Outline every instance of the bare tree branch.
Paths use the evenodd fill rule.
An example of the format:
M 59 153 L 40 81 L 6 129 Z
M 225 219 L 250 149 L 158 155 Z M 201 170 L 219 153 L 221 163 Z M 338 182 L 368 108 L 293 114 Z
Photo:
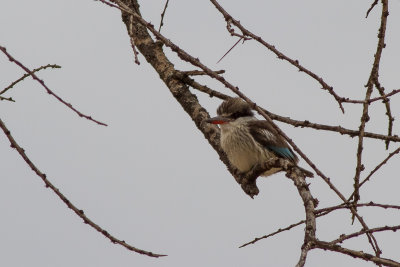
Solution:
M 371 5 L 367 12 L 366 13 L 366 17 L 364 18 L 367 18 L 369 14 L 372 10 L 378 3 L 378 0 L 374 0 L 374 1 Z
M 323 89 L 327 90 L 336 100 L 338 102 L 339 106 L 344 114 L 344 109 L 341 101 L 342 97 L 338 96 L 334 91 L 332 86 L 330 86 L 320 77 L 311 71 L 300 64 L 298 60 L 292 59 L 282 53 L 272 45 L 263 40 L 261 37 L 254 34 L 241 25 L 239 21 L 234 19 L 216 0 L 210 0 L 217 9 L 224 17 L 227 22 L 231 23 L 241 30 L 243 34 L 243 36 L 250 37 L 258 42 L 274 53 L 278 58 L 286 61 L 308 75 L 319 82 Z
M 384 90 L 382 90 L 383 94 L 380 91 L 381 95 L 380 97 L 371 98 L 368 100 L 355 100 L 349 99 L 347 98 L 343 99 L 343 103 L 361 104 L 368 103 L 368 104 L 381 100 L 385 103 L 389 101 L 390 101 L 389 97 L 394 95 L 400 92 L 400 89 L 395 89 L 390 92 L 391 93 L 385 94 L 384 95 Z
M 369 120 L 368 110 L 369 106 L 367 103 L 371 96 L 374 84 L 378 79 L 380 62 L 383 49 L 385 46 L 385 35 L 387 22 L 387 18 L 389 14 L 388 9 L 388 4 L 387 0 L 382 0 L 381 24 L 379 30 L 377 47 L 374 60 L 368 81 L 366 86 L 367 88 L 365 98 L 366 103 L 363 104 L 363 109 L 361 119 L 361 123 L 359 129 L 360 133 L 359 134 L 357 152 L 357 162 L 355 174 L 354 179 L 354 195 L 353 197 L 355 205 L 359 201 L 360 197 L 359 192 L 359 184 L 360 174 L 364 167 L 362 164 L 362 160 L 363 142 L 366 122 Z M 375 251 L 377 256 L 381 255 L 378 247 Z M 376 248 L 378 244 L 374 241 Z
M 382 87 L 377 77 L 374 82 L 375 86 L 378 90 L 380 94 L 383 99 L 383 102 L 385 106 L 386 110 L 386 114 L 388 117 L 388 136 L 390 136 L 392 135 L 393 123 L 394 119 L 391 113 L 390 100 L 385 94 L 384 87 Z M 386 143 L 386 149 L 390 148 L 389 147 L 389 140 L 386 140 L 385 145 Z
M 339 133 L 342 135 L 348 135 L 353 138 L 359 135 L 359 131 L 355 130 L 347 129 L 341 126 L 335 126 L 322 124 L 311 122 L 307 120 L 302 121 L 293 119 L 275 114 L 265 109 L 263 110 L 271 119 L 286 123 L 295 126 L 293 127 L 310 128 L 320 130 L 330 131 Z M 190 86 L 202 92 L 207 94 L 211 97 L 216 97 L 220 99 L 225 100 L 229 98 L 230 96 L 219 92 L 197 82 L 189 77 L 183 75 L 177 71 L 176 76 Z M 394 142 L 400 142 L 400 139 L 397 135 L 391 136 L 368 132 L 364 132 L 364 137 L 382 140 L 386 140 Z M 364 104 L 364 101 L 359 102 Z M 377 100 L 381 99 L 380 96 Z M 218 71 L 215 72 L 218 73 Z M 201 72 L 203 74 L 205 73 Z
M 302 220 L 298 222 L 290 225 L 284 228 L 280 228 L 276 231 L 271 233 L 270 234 L 255 238 L 251 241 L 243 244 L 238 248 L 242 248 L 251 244 L 253 244 L 263 239 L 266 239 L 273 236 L 285 231 L 287 231 L 295 227 L 304 223 L 305 223 L 305 220 Z
M 162 13 L 161 14 L 161 18 L 159 27 L 158 31 L 161 32 L 161 28 L 164 24 L 163 22 L 167 7 L 168 7 L 169 0 L 166 0 L 166 2 Z
M 10 89 L 14 87 L 17 84 L 26 78 L 30 76 L 32 76 L 28 73 L 26 74 L 25 74 L 21 77 L 13 82 L 8 86 L 3 89 L 0 93 L 0 95 L 4 94 L 6 92 Z M 61 66 L 54 64 L 47 64 L 49 65 L 42 66 L 38 68 L 32 70 L 32 74 L 33 73 L 37 72 L 43 69 L 50 68 L 61 68 Z
M 338 238 L 330 242 L 331 244 L 341 243 L 346 240 L 368 233 L 386 231 L 394 231 L 394 232 L 400 229 L 400 225 L 395 225 L 397 226 L 387 226 L 374 228 L 367 230 L 361 230 L 357 232 L 350 234 L 344 235 L 344 234 L 342 235 Z
M 60 97 L 47 87 L 43 80 L 37 77 L 35 73 L 26 67 L 8 53 L 5 47 L 1 46 L 0 45 L 0 50 L 8 57 L 9 61 L 13 62 L 25 71 L 28 75 L 32 76 L 32 78 L 39 82 L 45 89 L 47 93 L 55 97 L 58 101 L 62 103 L 75 112 L 79 116 L 92 121 L 100 125 L 106 126 L 108 125 L 104 123 L 94 119 L 90 116 L 84 114 L 79 111 L 72 106 L 72 104 L 66 102 Z
M 157 254 L 134 247 L 130 245 L 124 241 L 116 238 L 98 225 L 90 219 L 84 214 L 84 211 L 75 206 L 64 194 L 50 182 L 45 174 L 39 170 L 26 154 L 24 149 L 20 146 L 18 144 L 12 136 L 10 130 L 6 126 L 0 118 L 0 127 L 3 131 L 8 139 L 11 145 L 11 147 L 16 149 L 19 154 L 27 164 L 44 182 L 46 187 L 51 189 L 64 203 L 82 219 L 84 223 L 90 226 L 110 240 L 112 243 L 121 245 L 130 250 L 140 254 L 146 255 L 152 257 L 161 257 L 166 255 L 161 254 Z
M 394 151 L 389 154 L 386 158 L 373 169 L 370 173 L 359 185 L 360 188 L 365 182 L 369 181 L 373 174 L 376 172 L 383 166 L 387 163 L 389 159 L 400 152 L 400 147 Z M 353 197 L 354 195 L 354 191 L 349 198 L 348 200 L 350 201 Z
M 357 207 L 378 207 L 386 209 L 400 209 L 400 206 L 396 205 L 384 204 L 375 203 L 371 201 L 372 202 L 364 203 L 359 203 L 358 202 Z M 318 209 L 319 210 L 315 210 L 315 214 L 318 215 L 322 213 L 324 213 L 328 211 L 332 211 L 340 209 L 349 209 L 349 206 L 343 205 L 345 204 L 342 204 L 334 206 Z M 349 205 L 353 205 L 352 203 Z
M 153 25 L 141 17 L 138 4 L 135 0 L 113 0 L 122 12 L 122 17 L 135 44 L 147 60 L 159 74 L 161 78 L 174 96 L 193 120 L 196 125 L 216 151 L 229 170 L 248 195 L 252 196 L 257 194 L 258 190 L 255 184 L 256 172 L 248 174 L 240 174 L 231 166 L 219 145 L 219 129 L 203 123 L 204 119 L 208 118 L 208 114 L 200 105 L 197 100 L 190 92 L 186 86 L 189 85 L 212 96 L 217 96 L 222 98 L 227 96 L 198 83 L 173 67 L 162 51 L 163 44 L 170 48 L 182 59 L 201 69 L 203 73 L 217 80 L 247 102 L 255 110 L 269 122 L 278 133 L 284 137 L 293 148 L 314 170 L 340 198 L 353 215 L 362 224 L 362 229 L 366 234 L 378 260 L 383 260 L 379 257 L 381 252 L 376 240 L 364 220 L 356 211 L 357 205 L 349 202 L 337 188 L 333 185 L 328 177 L 321 172 L 293 142 L 290 138 L 283 133 L 272 121 L 272 117 L 243 94 L 238 87 L 234 86 L 217 73 L 206 66 L 197 59 L 187 53 L 175 44 L 155 30 Z M 319 246 L 315 239 L 315 228 L 311 227 L 306 234 L 299 261 L 297 266 L 303 266 L 309 250 Z M 368 135 L 365 131 L 366 116 L 363 127 L 358 131 L 347 130 L 340 127 L 320 125 L 314 125 L 313 128 L 323 128 L 352 136 L 359 136 L 359 140 Z M 230 18 L 233 24 L 241 30 L 244 36 L 249 36 L 261 43 L 265 42 L 260 38 L 250 34 L 244 29 L 242 29 L 240 23 L 233 20 L 231 16 L 225 12 L 224 16 L 228 22 Z M 327 90 L 333 95 L 343 110 L 342 104 L 346 99 L 336 95 L 331 87 L 322 85 Z M 370 133 L 371 138 L 376 138 L 384 140 L 398 140 L 397 136 L 386 136 Z M 367 89 L 366 99 L 363 103 L 364 107 L 373 102 Z M 284 58 L 304 72 L 298 61 Z M 308 127 L 309 122 L 305 121 L 295 126 Z M 276 163 L 267 162 L 271 165 L 277 164 L 289 173 L 288 169 L 284 168 L 282 163 Z M 315 216 L 313 210 L 314 225 L 316 216 L 321 216 L 331 211 L 325 211 Z M 147 31 L 151 32 L 156 37 L 157 43 L 152 39 Z M 314 74 L 321 84 L 325 82 L 320 78 Z M 134 28 L 134 32 L 129 31 L 130 24 Z M 381 94 L 381 98 L 385 101 L 386 96 Z M 275 48 L 266 43 L 269 49 Z M 302 196 L 304 204 L 307 201 Z M 215 5 L 216 1 L 210 0 Z M 282 121 L 288 121 L 285 117 Z M 306 208 L 306 216 L 309 209 Z M 312 77 L 312 73 L 307 73 Z M 288 120 L 294 124 L 293 120 Z
M 0 96 L 0 101 L 6 100 L 5 101 L 15 102 L 16 101 L 11 98 L 13 97 L 8 97 L 8 98 Z
M 382 265 L 394 267 L 399 267 L 400 263 L 392 260 L 371 255 L 372 254 L 365 253 L 362 251 L 357 251 L 349 249 L 342 247 L 341 246 L 336 244 L 332 244 L 328 242 L 320 241 L 315 241 L 315 247 L 320 249 L 333 251 L 337 252 L 357 258 L 367 261 L 370 261 L 375 263 L 379 265 Z
M 314 245 L 315 238 L 316 232 L 316 218 L 314 213 L 314 209 L 316 205 L 317 201 L 313 198 L 306 182 L 301 172 L 294 170 L 286 175 L 293 180 L 303 201 L 305 209 L 306 218 L 305 222 L 306 226 L 305 231 L 304 242 L 301 248 L 301 252 L 299 260 L 295 267 L 303 267 L 305 264 L 308 252 Z

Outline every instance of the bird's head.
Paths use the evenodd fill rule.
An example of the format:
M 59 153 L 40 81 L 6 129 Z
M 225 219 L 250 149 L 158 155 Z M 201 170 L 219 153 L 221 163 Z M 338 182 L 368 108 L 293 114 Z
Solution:
M 217 114 L 218 116 L 205 120 L 209 123 L 216 124 L 224 124 L 235 121 L 236 119 L 244 117 L 250 117 L 254 116 L 254 114 L 251 109 L 248 103 L 243 100 L 240 98 L 230 98 L 221 103 L 217 110 Z

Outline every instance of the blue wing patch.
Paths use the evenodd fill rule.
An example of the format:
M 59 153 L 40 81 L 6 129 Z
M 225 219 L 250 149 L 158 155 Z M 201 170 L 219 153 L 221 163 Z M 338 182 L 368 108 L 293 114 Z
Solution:
M 278 156 L 289 159 L 294 161 L 295 160 L 295 156 L 289 149 L 289 148 L 284 147 L 268 146 L 268 150 L 269 149 L 273 152 L 277 154 Z

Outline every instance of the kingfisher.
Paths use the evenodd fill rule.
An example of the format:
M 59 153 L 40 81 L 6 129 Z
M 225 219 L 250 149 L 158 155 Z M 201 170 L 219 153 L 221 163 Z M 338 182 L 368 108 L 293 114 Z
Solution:
M 244 174 L 249 171 L 258 164 L 261 164 L 272 158 L 284 158 L 296 165 L 299 160 L 286 141 L 274 128 L 270 123 L 264 120 L 258 120 L 255 116 L 249 104 L 240 98 L 229 98 L 220 105 L 217 110 L 217 116 L 206 120 L 209 123 L 219 125 L 221 130 L 220 141 L 221 146 L 228 158 L 231 164 Z M 260 175 L 266 177 L 281 171 L 281 168 L 273 168 Z

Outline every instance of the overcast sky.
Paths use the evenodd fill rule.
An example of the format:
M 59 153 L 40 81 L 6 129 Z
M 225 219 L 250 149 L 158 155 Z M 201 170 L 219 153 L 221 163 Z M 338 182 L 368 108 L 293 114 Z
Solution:
M 5 136 L 0 134 L 0 227 L 0 266 L 163 266 L 294 266 L 298 259 L 304 231 L 302 226 L 242 249 L 237 246 L 305 218 L 303 205 L 295 187 L 282 173 L 258 181 L 261 193 L 254 200 L 245 195 L 213 150 L 161 81 L 158 75 L 140 55 L 140 66 L 135 65 L 132 50 L 119 11 L 92 0 L 2 1 L 0 12 L 0 45 L 7 47 L 9 53 L 31 69 L 48 64 L 60 64 L 62 69 L 40 71 L 37 75 L 55 92 L 82 112 L 108 124 L 106 128 L 81 118 L 45 92 L 37 82 L 27 79 L 8 92 L 16 102 L 0 101 L 0 117 L 37 167 L 76 205 L 89 217 L 112 234 L 139 248 L 170 255 L 164 258 L 154 259 L 134 253 L 114 244 L 86 225 L 51 192 L 11 147 Z M 221 4 L 246 27 L 325 79 L 339 95 L 363 100 L 376 45 L 381 5 L 377 6 L 366 20 L 364 16 L 372 1 L 320 1 L 314 0 L 292 1 L 220 1 Z M 217 65 L 218 59 L 237 41 L 228 34 L 223 18 L 209 1 L 170 0 L 162 33 L 211 68 L 227 70 L 224 76 L 257 103 L 272 112 L 296 119 L 357 129 L 360 121 L 361 105 L 345 105 L 346 114 L 342 114 L 332 96 L 320 89 L 319 84 L 252 40 L 238 46 Z M 351 194 L 355 169 L 357 139 L 333 133 L 297 128 L 280 123 L 278 124 L 347 197 Z M 400 36 L 400 0 L 391 1 L 386 43 L 381 65 L 381 82 L 388 92 L 399 88 Z M 395 157 L 361 191 L 361 200 L 399 205 L 399 158 Z M 341 211 L 317 220 L 317 237 L 328 242 L 343 233 L 350 233 L 361 229 L 357 222 L 352 226 L 349 212 Z M 336 253 L 312 250 L 307 259 L 307 266 L 374 266 L 369 263 Z M 400 212 L 365 208 L 359 211 L 370 227 L 399 224 Z M 376 140 L 365 140 L 363 179 L 387 154 L 383 143 Z M 312 193 L 320 202 L 320 207 L 339 204 L 339 199 L 320 178 L 310 180 Z M 399 259 L 400 233 L 376 233 L 384 257 Z M 387 128 L 384 105 L 377 102 L 371 106 L 371 119 L 366 130 L 386 134 Z M 0 54 L 0 88 L 4 88 L 24 73 Z M 164 1 L 140 1 L 143 18 L 158 26 Z M 365 237 L 343 243 L 344 247 L 372 252 Z M 195 92 L 204 106 L 213 114 L 220 101 Z M 179 60 L 169 50 L 165 49 L 178 69 L 193 69 Z M 223 86 L 209 79 L 200 80 L 217 90 L 230 94 Z M 395 97 L 391 101 L 393 115 L 397 118 L 400 111 L 400 99 Z M 394 133 L 400 134 L 399 122 L 395 120 Z M 399 145 L 391 144 L 389 151 L 393 151 Z

